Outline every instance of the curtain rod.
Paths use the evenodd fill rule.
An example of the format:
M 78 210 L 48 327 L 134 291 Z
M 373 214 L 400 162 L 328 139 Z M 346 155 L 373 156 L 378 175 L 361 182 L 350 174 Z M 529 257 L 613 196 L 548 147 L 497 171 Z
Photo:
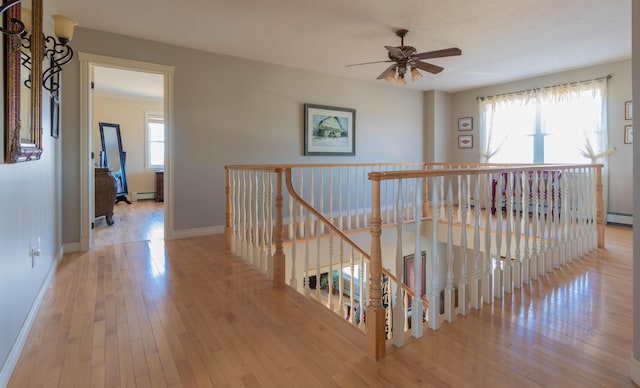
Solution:
M 574 85 L 595 80 L 609 79 L 613 77 L 612 73 L 602 77 L 592 79 L 573 82 L 566 83 L 543 87 L 533 88 L 514 92 L 504 93 L 489 96 L 479 97 L 475 98 L 478 100 L 483 100 L 489 98 L 500 96 L 503 96 L 511 94 L 519 94 L 529 92 L 536 91 L 547 88 L 551 88 L 560 86 L 569 85 Z

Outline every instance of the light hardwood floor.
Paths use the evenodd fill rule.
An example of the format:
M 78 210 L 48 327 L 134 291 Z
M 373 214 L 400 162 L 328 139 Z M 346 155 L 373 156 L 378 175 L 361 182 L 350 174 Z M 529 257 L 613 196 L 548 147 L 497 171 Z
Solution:
M 426 330 L 422 340 L 410 339 L 404 348 L 388 347 L 387 358 L 375 363 L 364 354 L 364 335 L 318 304 L 289 289 L 274 289 L 262 276 L 223 249 L 222 235 L 167 241 L 157 240 L 118 244 L 96 248 L 89 252 L 65 255 L 45 299 L 8 387 L 166 387 L 204 387 L 235 386 L 258 387 L 382 387 L 444 386 L 507 387 L 617 387 L 634 386 L 628 377 L 632 340 L 632 301 L 631 228 L 607 227 L 607 247 L 529 284 L 503 300 L 498 299 L 452 324 L 444 323 L 439 331 Z
M 163 202 L 156 202 L 152 200 L 133 201 L 130 205 L 124 202 L 120 202 L 114 206 L 114 225 L 107 225 L 105 218 L 101 217 L 96 220 L 96 227 L 94 233 L 94 246 L 98 247 L 121 243 L 148 240 L 162 240 L 164 237 L 164 206 Z

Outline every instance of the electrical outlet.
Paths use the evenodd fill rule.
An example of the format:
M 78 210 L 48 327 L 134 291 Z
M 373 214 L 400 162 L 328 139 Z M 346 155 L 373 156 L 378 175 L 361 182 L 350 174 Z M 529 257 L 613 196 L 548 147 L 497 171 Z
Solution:
M 36 257 L 36 256 L 40 256 L 41 252 L 41 241 L 40 236 L 37 240 L 37 247 L 34 247 L 31 252 L 32 262 L 32 268 L 35 267 Z

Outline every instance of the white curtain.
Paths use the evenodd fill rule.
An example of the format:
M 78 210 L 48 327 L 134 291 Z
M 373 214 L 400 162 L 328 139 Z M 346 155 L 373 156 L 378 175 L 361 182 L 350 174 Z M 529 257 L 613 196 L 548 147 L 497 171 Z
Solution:
M 549 163 L 599 163 L 605 165 L 602 172 L 604 212 L 606 218 L 608 198 L 608 155 L 616 150 L 608 147 L 607 109 L 607 78 L 601 78 L 588 81 L 555 86 L 483 98 L 479 99 L 480 135 L 480 162 L 524 162 L 529 163 L 540 162 Z M 536 133 L 544 138 L 544 151 L 534 154 L 533 138 Z

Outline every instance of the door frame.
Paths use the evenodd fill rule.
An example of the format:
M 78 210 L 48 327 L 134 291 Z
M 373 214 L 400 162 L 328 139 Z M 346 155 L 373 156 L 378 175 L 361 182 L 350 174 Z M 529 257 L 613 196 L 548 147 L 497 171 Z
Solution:
M 174 67 L 170 66 L 118 58 L 85 53 L 79 53 L 80 71 L 80 196 L 81 203 L 80 216 L 81 235 L 80 240 L 80 249 L 87 252 L 94 244 L 94 232 L 91 226 L 95 219 L 94 174 L 93 174 L 95 159 L 92 159 L 91 150 L 93 146 L 93 96 L 91 84 L 95 67 L 107 67 L 151 73 L 162 74 L 164 81 L 164 92 L 165 148 L 164 185 L 164 232 L 165 240 L 174 239 L 173 212 L 173 127 L 173 81 Z

